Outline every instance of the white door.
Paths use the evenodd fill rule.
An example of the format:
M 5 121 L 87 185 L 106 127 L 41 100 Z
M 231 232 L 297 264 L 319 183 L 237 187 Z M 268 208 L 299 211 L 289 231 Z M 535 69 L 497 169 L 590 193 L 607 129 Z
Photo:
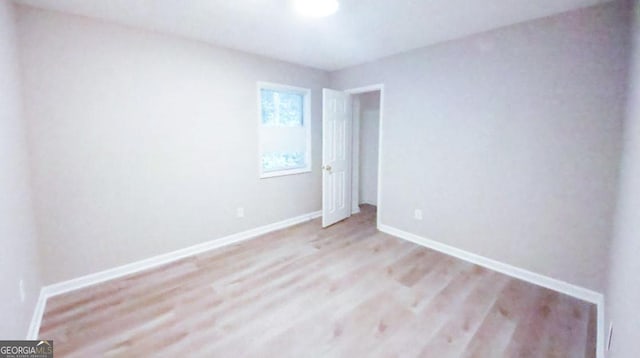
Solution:
M 322 226 L 326 227 L 350 216 L 351 212 L 351 149 L 352 140 L 351 136 L 352 128 L 352 102 L 351 95 L 343 92 L 327 89 L 323 89 L 323 198 L 323 213 Z

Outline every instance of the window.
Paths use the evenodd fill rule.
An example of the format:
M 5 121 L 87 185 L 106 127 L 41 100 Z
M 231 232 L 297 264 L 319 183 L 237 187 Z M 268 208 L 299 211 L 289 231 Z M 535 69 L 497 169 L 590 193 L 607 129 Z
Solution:
M 310 119 L 310 90 L 296 87 L 265 83 L 258 83 L 259 110 L 260 162 L 260 177 L 264 178 L 285 175 L 302 173 L 311 171 Z

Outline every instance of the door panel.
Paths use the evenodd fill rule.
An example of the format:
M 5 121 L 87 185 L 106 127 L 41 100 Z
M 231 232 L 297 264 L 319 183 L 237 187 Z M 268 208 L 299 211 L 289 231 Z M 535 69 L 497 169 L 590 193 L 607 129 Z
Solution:
M 351 95 L 343 92 L 327 89 L 323 89 L 323 210 L 323 228 L 351 216 L 351 156 L 352 102 Z

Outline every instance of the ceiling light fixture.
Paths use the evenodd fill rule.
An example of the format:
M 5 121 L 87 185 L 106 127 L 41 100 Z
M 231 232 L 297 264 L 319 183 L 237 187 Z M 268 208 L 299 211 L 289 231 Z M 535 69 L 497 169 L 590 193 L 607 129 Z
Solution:
M 339 5 L 337 0 L 295 0 L 294 4 L 296 11 L 302 15 L 310 17 L 325 17 L 330 15 L 334 13 L 338 10 Z

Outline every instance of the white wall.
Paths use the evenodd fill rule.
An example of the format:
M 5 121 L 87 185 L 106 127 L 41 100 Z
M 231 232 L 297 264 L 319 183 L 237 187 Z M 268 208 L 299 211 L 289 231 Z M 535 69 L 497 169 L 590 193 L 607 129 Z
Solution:
M 2 290 L 0 301 L 0 339 L 24 339 L 39 292 L 40 282 L 39 274 L 38 249 L 36 241 L 36 232 L 32 209 L 25 125 L 22 116 L 22 103 L 20 92 L 18 57 L 15 39 L 15 25 L 13 8 L 9 1 L 0 1 L 0 249 L 0 286 Z M 24 279 L 25 301 L 21 299 L 19 281 Z
M 34 173 L 35 206 L 39 228 L 47 284 L 80 276 L 321 209 L 320 175 L 321 89 L 329 84 L 327 73 L 215 47 L 196 41 L 99 22 L 86 18 L 27 8 L 19 8 L 19 41 L 23 63 L 24 90 Z M 313 173 L 259 180 L 258 175 L 258 116 L 256 80 L 312 88 Z M 245 209 L 245 219 L 235 218 L 237 206 Z
M 380 91 L 369 92 L 358 95 L 360 102 L 360 118 L 359 123 L 360 127 L 359 138 L 359 156 L 359 178 L 360 182 L 359 189 L 359 201 L 366 204 L 377 205 L 378 166 L 378 145 L 380 97 Z
M 636 4 L 635 21 L 633 32 L 633 42 L 634 50 L 631 66 L 632 72 L 630 90 L 627 109 L 627 121 L 625 125 L 625 134 L 621 180 L 615 224 L 615 233 L 612 245 L 610 259 L 610 267 L 608 279 L 609 284 L 606 296 L 608 319 L 614 323 L 614 332 L 609 357 L 630 357 L 637 356 L 640 349 L 640 343 L 638 339 L 640 320 L 640 311 L 638 307 L 640 300 L 640 280 L 637 276 L 640 272 L 640 5 Z
M 386 86 L 382 146 L 382 189 L 379 212 L 382 223 L 465 250 L 555 278 L 603 292 L 608 245 L 611 230 L 621 139 L 627 62 L 626 35 L 628 30 L 627 11 L 619 2 L 504 28 L 331 73 L 332 87 L 345 89 L 380 83 Z M 411 217 L 415 208 L 423 209 L 424 221 L 416 221 Z

